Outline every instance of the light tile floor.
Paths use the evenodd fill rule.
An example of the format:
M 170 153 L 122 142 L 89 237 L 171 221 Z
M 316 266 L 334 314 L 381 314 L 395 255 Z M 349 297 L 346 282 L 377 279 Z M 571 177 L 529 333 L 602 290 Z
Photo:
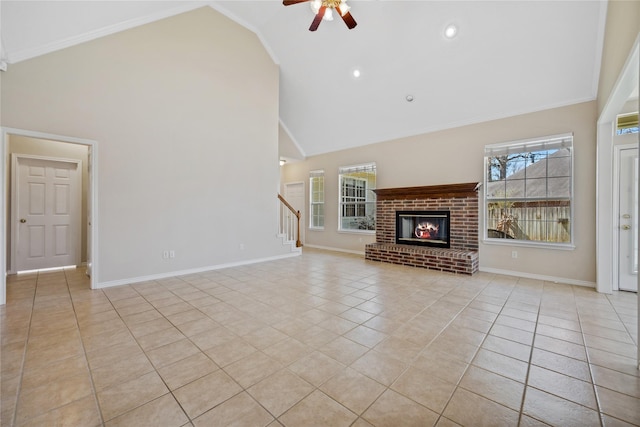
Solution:
M 92 291 L 82 269 L 9 277 L 7 305 L 0 309 L 2 325 L 1 378 L 1 426 L 333 426 L 565 426 L 640 425 L 640 375 L 637 369 L 637 295 L 628 293 L 598 294 L 593 289 L 482 273 L 467 277 L 366 261 L 357 256 L 306 249 L 301 257 Z

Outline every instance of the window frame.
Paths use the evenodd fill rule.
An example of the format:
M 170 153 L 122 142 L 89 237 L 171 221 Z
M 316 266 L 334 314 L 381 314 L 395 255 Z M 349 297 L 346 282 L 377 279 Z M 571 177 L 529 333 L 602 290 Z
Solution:
M 374 191 L 377 186 L 377 166 L 375 162 L 371 162 L 362 164 L 347 166 L 339 166 L 338 173 L 338 233 L 350 233 L 374 235 L 376 231 L 376 196 Z M 345 177 L 365 182 L 364 195 L 364 201 L 360 202 L 348 202 L 356 204 L 355 208 L 356 212 L 358 208 L 357 204 L 360 203 L 364 206 L 364 217 L 360 216 L 344 216 L 343 213 L 345 207 L 345 203 L 343 193 L 343 180 Z M 372 205 L 373 229 L 361 229 L 343 228 L 343 218 L 367 218 L 367 205 Z M 357 177 L 345 176 L 359 171 L 366 172 L 374 172 L 374 183 L 373 188 L 369 188 L 367 179 Z M 372 198 L 367 200 L 368 193 L 371 192 Z M 352 197 L 357 197 L 357 194 Z
M 314 170 L 309 172 L 309 230 L 324 230 L 325 216 L 325 175 L 324 170 Z M 321 196 L 322 201 L 318 201 L 314 202 L 314 179 L 319 179 L 317 178 L 322 178 L 322 192 L 321 190 L 322 198 Z M 315 215 L 314 206 L 322 206 L 322 215 Z M 322 226 L 314 224 L 314 218 L 322 218 Z
M 499 245 L 549 248 L 563 250 L 575 250 L 575 190 L 574 183 L 575 171 L 573 133 L 567 133 L 522 140 L 518 140 L 502 143 L 486 145 L 484 149 L 483 167 L 484 171 L 483 212 L 483 224 L 482 239 L 484 244 Z M 501 151 L 513 153 L 529 153 L 538 151 L 551 150 L 555 147 L 562 148 L 569 148 L 570 173 L 569 180 L 570 190 L 568 199 L 570 211 L 569 219 L 569 242 L 558 242 L 535 240 L 513 239 L 489 237 L 489 204 L 497 199 L 489 198 L 489 184 L 496 181 L 489 181 L 490 168 L 488 162 L 490 157 L 496 157 L 489 154 L 491 152 Z M 512 200 L 546 202 L 561 199 L 547 196 L 543 197 L 528 197 L 526 195 Z M 548 170 L 544 174 L 545 185 L 548 185 Z M 505 202 L 510 199 L 503 197 Z

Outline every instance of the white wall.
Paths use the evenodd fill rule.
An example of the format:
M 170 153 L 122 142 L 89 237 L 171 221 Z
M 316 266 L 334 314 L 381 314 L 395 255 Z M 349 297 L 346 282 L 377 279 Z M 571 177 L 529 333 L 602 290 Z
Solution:
M 284 250 L 277 238 L 278 140 L 278 68 L 269 57 L 255 35 L 207 7 L 12 65 L 2 77 L 2 126 L 96 140 L 99 154 L 98 210 L 99 216 L 97 273 L 100 284 L 114 284 L 151 275 L 197 269 L 284 255 Z M 161 257 L 164 250 L 175 250 L 175 259 L 166 260 Z

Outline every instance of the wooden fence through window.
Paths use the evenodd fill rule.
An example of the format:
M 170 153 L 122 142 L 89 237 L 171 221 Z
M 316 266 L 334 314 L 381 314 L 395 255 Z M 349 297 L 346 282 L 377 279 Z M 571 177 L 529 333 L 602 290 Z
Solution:
M 504 202 L 489 203 L 487 215 L 487 226 L 489 230 L 489 237 L 499 237 L 555 243 L 569 243 L 571 239 L 571 210 L 567 203 L 551 203 L 556 206 L 551 206 L 542 204 L 504 208 Z

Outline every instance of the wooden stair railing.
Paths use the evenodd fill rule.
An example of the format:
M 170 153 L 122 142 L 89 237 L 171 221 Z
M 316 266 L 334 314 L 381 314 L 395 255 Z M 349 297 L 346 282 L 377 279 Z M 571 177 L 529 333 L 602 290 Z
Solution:
M 296 247 L 302 247 L 303 245 L 300 239 L 300 219 L 301 215 L 300 211 L 295 209 L 291 204 L 286 201 L 282 195 L 278 194 L 278 198 L 281 202 L 280 219 L 280 233 L 285 234 L 288 240 L 292 241 L 294 240 L 293 223 L 293 217 L 296 217 L 296 230 L 295 235 Z

